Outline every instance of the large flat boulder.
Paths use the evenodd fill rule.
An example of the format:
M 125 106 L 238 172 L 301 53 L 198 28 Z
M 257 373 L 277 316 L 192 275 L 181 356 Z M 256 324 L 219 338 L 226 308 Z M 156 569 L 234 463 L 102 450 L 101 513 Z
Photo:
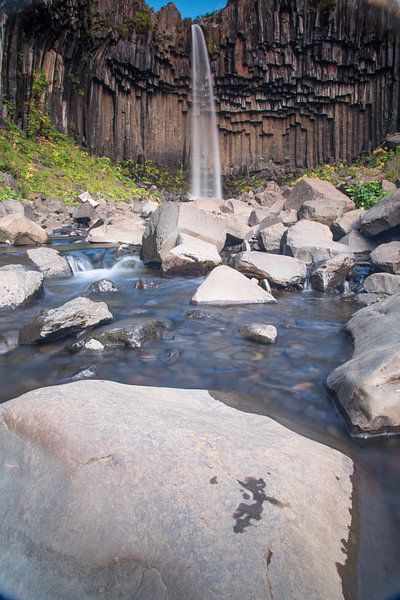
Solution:
M 135 217 L 130 218 L 116 219 L 113 222 L 96 227 L 90 230 L 87 237 L 87 241 L 91 243 L 102 243 L 119 244 L 140 245 L 142 242 L 142 237 L 145 230 L 145 223 L 141 218 Z
M 355 206 L 351 199 L 340 191 L 333 185 L 327 181 L 323 180 L 305 177 L 296 184 L 291 191 L 288 198 L 285 203 L 285 210 L 292 209 L 300 210 L 305 203 L 318 201 L 314 206 L 317 206 L 319 201 L 322 206 L 325 200 L 335 202 L 340 209 L 342 214 L 347 211 L 354 210 Z
M 240 253 L 234 256 L 231 263 L 234 268 L 250 277 L 254 277 L 260 280 L 267 279 L 271 285 L 282 288 L 302 288 L 307 275 L 307 265 L 302 261 L 291 257 L 254 251 Z
M 230 267 L 222 265 L 215 268 L 207 277 L 197 290 L 192 299 L 192 303 L 201 304 L 229 305 L 240 304 L 267 303 L 277 303 L 272 295 L 263 289 L 255 282 L 250 281 L 247 277 Z
M 400 293 L 360 310 L 352 317 L 347 325 L 347 329 L 354 339 L 354 353 L 353 358 L 334 370 L 329 376 L 327 382 L 346 412 L 352 425 L 362 431 L 373 433 L 381 433 L 400 426 L 400 395 L 399 391 L 400 371 Z
M 88 381 L 36 390 L 0 406 L 0 451 L 2 474 L 0 481 L 0 587 L 20 600 L 98 600 L 99 596 L 105 600 L 217 600 L 270 599 L 345 600 L 340 572 L 347 559 L 346 550 L 351 526 L 353 462 L 338 451 L 301 436 L 266 417 L 237 411 L 216 401 L 207 391 L 135 387 L 104 381 Z
M 14 245 L 28 245 L 45 244 L 49 242 L 49 237 L 47 233 L 44 229 L 34 222 L 25 217 L 23 214 L 17 213 L 15 214 L 10 214 L 0 219 L 0 243 L 8 243 Z
M 153 263 L 161 263 L 163 257 L 176 246 L 179 234 L 185 233 L 193 237 L 199 238 L 216 246 L 218 253 L 224 247 L 226 236 L 226 229 L 224 219 L 202 210 L 198 209 L 190 203 L 169 203 L 161 206 L 151 215 L 143 236 L 142 255 L 143 260 L 146 264 Z
M 46 279 L 58 277 L 66 277 L 72 275 L 71 269 L 66 259 L 56 250 L 52 248 L 36 248 L 27 250 L 28 257 L 39 269 L 43 274 Z
M 376 294 L 392 295 L 400 293 L 400 275 L 396 275 L 388 273 L 374 273 L 367 277 L 364 281 L 364 288 L 367 293 Z
M 28 270 L 21 265 L 8 265 L 0 268 L 0 309 L 9 308 L 14 309 L 18 307 L 27 305 L 41 290 L 43 285 L 43 274 L 36 271 Z
M 45 309 L 37 316 L 30 321 L 20 330 L 19 339 L 19 343 L 23 345 L 29 345 L 51 341 L 62 338 L 85 329 L 98 325 L 112 321 L 113 316 L 104 302 L 95 302 L 85 297 L 78 297 L 54 309 Z
M 308 264 L 324 262 L 338 255 L 351 253 L 351 249 L 346 245 L 333 241 L 333 236 L 331 231 L 328 226 L 313 221 L 301 220 L 286 231 L 282 239 L 282 250 L 284 254 L 301 260 Z
M 371 261 L 375 266 L 384 271 L 394 274 L 400 274 L 400 242 L 395 241 L 385 244 L 379 245 L 371 254 Z
M 374 206 L 364 213 L 361 219 L 361 230 L 368 235 L 373 236 L 377 235 L 394 227 L 400 224 L 400 190 L 399 190 L 383 198 Z
M 193 276 L 203 275 L 213 268 L 221 264 L 222 260 L 215 246 L 199 238 L 195 238 L 185 234 L 181 234 L 178 238 L 178 244 L 163 257 L 161 269 L 164 276 L 170 276 L 178 275 Z
M 344 199 L 340 199 L 320 198 L 304 202 L 298 213 L 299 218 L 318 222 L 330 226 L 345 213 L 346 209 L 352 211 L 354 208 L 354 203 L 344 195 Z

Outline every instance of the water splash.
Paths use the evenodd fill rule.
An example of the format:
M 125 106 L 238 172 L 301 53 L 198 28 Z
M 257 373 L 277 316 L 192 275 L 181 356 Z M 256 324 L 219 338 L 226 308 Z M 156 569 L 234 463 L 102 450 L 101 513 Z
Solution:
M 220 155 L 213 84 L 209 58 L 206 44 L 202 29 L 195 23 L 192 27 L 192 95 L 193 99 L 192 108 L 192 161 L 191 194 L 193 198 L 207 197 L 222 198 L 221 168 Z
M 72 255 L 72 254 L 66 256 L 67 261 L 74 275 L 81 272 L 89 271 L 95 269 L 90 259 L 87 255 L 81 253 L 77 254 Z

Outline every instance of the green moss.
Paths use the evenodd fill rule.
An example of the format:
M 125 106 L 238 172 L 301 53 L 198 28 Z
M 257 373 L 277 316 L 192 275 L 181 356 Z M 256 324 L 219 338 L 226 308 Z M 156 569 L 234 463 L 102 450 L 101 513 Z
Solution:
M 27 132 L 29 137 L 34 137 L 38 135 L 42 135 L 46 136 L 50 133 L 51 123 L 46 103 L 45 96 L 48 84 L 43 69 L 40 68 L 35 71 L 31 88 L 31 94 L 29 103 L 28 118 L 28 127 Z
M 247 177 L 241 177 L 233 179 L 229 183 L 237 193 L 249 192 L 261 187 L 265 187 L 267 183 L 267 179 L 254 176 L 249 176 Z
M 138 163 L 134 161 L 128 160 L 123 165 L 122 171 L 127 177 L 131 177 L 134 181 L 139 182 L 148 186 L 155 186 L 160 189 L 165 189 L 173 193 L 180 194 L 187 192 L 187 174 L 182 165 L 178 165 L 176 168 L 172 169 L 165 167 L 159 166 L 148 160 L 142 163 Z

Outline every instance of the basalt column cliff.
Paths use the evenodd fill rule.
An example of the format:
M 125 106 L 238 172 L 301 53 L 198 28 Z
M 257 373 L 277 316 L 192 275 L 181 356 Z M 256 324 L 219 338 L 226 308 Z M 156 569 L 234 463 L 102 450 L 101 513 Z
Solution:
M 223 172 L 291 170 L 354 157 L 379 145 L 387 133 L 399 129 L 399 91 L 400 51 L 398 22 L 393 14 L 366 0 L 232 0 L 225 9 L 202 21 L 215 75 L 218 103 Z M 182 20 L 174 5 L 170 4 L 156 14 L 143 3 L 130 0 L 4 0 L 0 3 L 1 93 L 6 106 L 13 106 L 14 118 L 26 128 L 29 124 L 29 108 L 33 99 L 46 109 L 57 126 L 95 153 L 105 154 L 116 160 L 142 157 L 161 163 L 188 162 L 190 123 L 190 21 Z

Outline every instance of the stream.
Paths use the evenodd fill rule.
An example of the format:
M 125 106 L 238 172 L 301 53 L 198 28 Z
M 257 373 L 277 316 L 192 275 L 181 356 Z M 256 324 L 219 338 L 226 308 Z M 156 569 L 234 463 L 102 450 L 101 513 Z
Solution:
M 107 379 L 128 384 L 159 387 L 198 388 L 211 390 L 216 398 L 240 410 L 269 416 L 296 432 L 340 450 L 352 458 L 356 466 L 353 524 L 358 540 L 358 559 L 347 569 L 357 574 L 357 592 L 348 585 L 345 597 L 378 600 L 389 600 L 400 588 L 400 436 L 367 439 L 351 437 L 343 417 L 325 390 L 325 381 L 329 372 L 351 356 L 352 344 L 344 330 L 344 325 L 359 306 L 336 295 L 310 291 L 274 292 L 279 304 L 220 307 L 191 305 L 191 298 L 203 278 L 162 279 L 158 271 L 145 268 L 138 255 L 118 256 L 116 248 L 92 245 L 67 238 L 55 238 L 52 245 L 66 256 L 75 273 L 72 278 L 45 280 L 44 293 L 27 308 L 0 312 L 0 339 L 16 340 L 19 329 L 43 308 L 57 307 L 78 296 L 90 296 L 91 300 L 105 301 L 114 316 L 114 324 L 119 326 L 136 324 L 152 319 L 164 321 L 168 325 L 159 339 L 148 341 L 139 349 L 119 349 L 97 354 L 71 354 L 65 349 L 68 339 L 33 347 L 16 347 L 6 352 L 0 342 L 0 403 L 33 389 L 88 378 Z M 266 346 L 245 340 L 239 334 L 239 326 L 259 321 L 275 325 L 278 331 L 278 344 Z M 0 266 L 12 263 L 27 264 L 26 249 L 11 247 L 0 250 Z M 116 293 L 89 294 L 89 285 L 103 278 L 111 279 L 120 290 Z M 158 287 L 137 290 L 135 283 L 140 279 L 157 281 Z

